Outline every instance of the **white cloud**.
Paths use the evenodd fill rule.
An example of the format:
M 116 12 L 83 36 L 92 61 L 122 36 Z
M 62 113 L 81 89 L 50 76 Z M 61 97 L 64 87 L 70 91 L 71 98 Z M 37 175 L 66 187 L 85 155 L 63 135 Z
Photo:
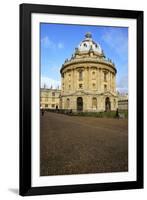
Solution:
M 41 44 L 42 42 L 43 47 L 48 48 L 55 48 L 55 44 L 46 36 L 45 37 L 41 39 Z
M 107 44 L 108 44 L 109 47 L 118 54 L 122 56 L 128 51 L 128 41 L 126 35 L 125 37 L 122 31 L 117 31 L 117 29 L 112 29 L 114 30 L 110 30 L 108 31 L 107 29 L 103 35 L 102 40 Z
M 41 76 L 41 87 L 42 89 L 45 85 L 47 89 L 48 88 L 52 87 L 54 89 L 60 87 L 60 81 L 47 77 L 43 76 Z
M 125 94 L 128 93 L 128 88 L 118 88 L 117 86 L 116 91 L 117 91 L 121 94 Z
M 59 42 L 57 46 L 58 46 L 59 49 L 63 49 L 64 48 L 64 44 L 60 42 Z
M 56 43 L 51 40 L 48 36 L 45 36 L 45 37 L 41 39 L 41 44 L 42 42 L 43 47 L 47 48 L 56 49 L 54 50 L 59 49 L 63 49 L 64 48 L 64 44 L 61 42 Z

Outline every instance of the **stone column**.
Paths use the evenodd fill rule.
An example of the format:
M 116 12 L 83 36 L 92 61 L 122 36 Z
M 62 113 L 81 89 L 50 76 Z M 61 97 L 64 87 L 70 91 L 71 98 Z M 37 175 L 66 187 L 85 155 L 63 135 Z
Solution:
M 84 89 L 87 90 L 87 68 L 85 66 L 84 71 L 84 78 L 83 76 Z
M 114 91 L 113 87 L 114 89 L 114 77 L 112 72 L 112 92 Z
M 77 88 L 77 70 L 75 68 L 74 75 L 74 89 L 76 92 Z
M 89 91 L 89 67 L 87 67 L 87 88 Z
M 84 77 L 84 84 L 85 82 L 84 86 L 85 85 L 84 87 L 86 91 L 88 88 L 88 68 L 86 66 L 84 72 L 85 72 Z
M 111 90 L 113 93 L 113 74 L 111 72 Z
M 97 75 L 96 76 L 97 87 L 97 91 L 99 91 L 99 69 L 97 67 L 96 71 Z
M 74 91 L 74 74 L 75 70 L 73 68 L 72 73 L 72 91 Z
M 99 67 L 99 73 L 98 80 L 99 88 L 99 92 L 101 92 L 101 69 Z
M 98 70 L 98 84 L 99 92 L 101 92 L 101 73 L 99 68 Z
M 116 92 L 116 75 L 114 75 L 114 92 Z
M 83 88 L 84 90 L 86 85 L 85 84 L 85 70 L 86 72 L 85 68 L 82 68 L 82 78 Z
M 66 74 L 66 92 L 68 92 L 68 82 L 69 84 L 68 80 L 67 71 Z
M 77 101 L 76 97 L 73 96 L 72 99 L 73 103 L 72 101 L 72 107 L 73 111 L 76 111 L 77 107 Z
M 64 72 L 64 90 L 66 93 L 66 86 L 67 88 L 66 81 L 66 72 Z
M 108 90 L 111 91 L 111 72 L 108 72 Z
M 65 102 L 64 104 L 65 99 L 66 98 L 62 97 L 62 109 L 65 109 Z
M 101 92 L 104 92 L 104 88 L 103 83 L 104 81 L 103 72 L 101 68 L 100 73 L 100 82 Z
M 112 92 L 112 73 L 110 71 L 110 92 Z
M 63 78 L 61 74 L 61 91 L 63 91 Z
M 92 86 L 92 70 L 90 66 L 89 71 L 89 89 L 92 90 L 93 89 Z

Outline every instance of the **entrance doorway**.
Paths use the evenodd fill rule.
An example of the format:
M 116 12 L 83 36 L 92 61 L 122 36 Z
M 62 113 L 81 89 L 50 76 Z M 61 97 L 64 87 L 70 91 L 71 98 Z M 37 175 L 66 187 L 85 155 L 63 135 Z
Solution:
M 83 98 L 82 97 L 78 97 L 77 100 L 77 111 L 83 111 Z
M 107 112 L 111 111 L 111 105 L 110 98 L 108 96 L 105 100 L 105 111 Z
M 92 100 L 92 109 L 95 110 L 97 109 L 97 98 L 93 97 Z

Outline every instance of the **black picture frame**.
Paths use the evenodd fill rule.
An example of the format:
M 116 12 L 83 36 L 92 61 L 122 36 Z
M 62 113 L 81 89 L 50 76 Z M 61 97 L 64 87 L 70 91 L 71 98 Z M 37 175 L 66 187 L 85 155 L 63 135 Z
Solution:
M 90 8 L 60 6 L 48 5 L 26 4 L 21 4 L 20 7 L 20 163 L 19 170 L 20 168 L 19 181 L 19 194 L 23 196 L 34 195 L 53 194 L 66 193 L 89 192 L 99 191 L 118 190 L 136 189 L 143 188 L 143 11 L 121 10 L 108 9 Z M 102 183 L 84 184 L 74 185 L 56 186 L 32 187 L 31 182 L 31 13 L 42 13 L 63 14 L 83 16 L 99 16 L 104 17 L 136 19 L 137 21 L 137 87 L 137 122 L 133 125 L 137 127 L 137 181 L 119 182 Z

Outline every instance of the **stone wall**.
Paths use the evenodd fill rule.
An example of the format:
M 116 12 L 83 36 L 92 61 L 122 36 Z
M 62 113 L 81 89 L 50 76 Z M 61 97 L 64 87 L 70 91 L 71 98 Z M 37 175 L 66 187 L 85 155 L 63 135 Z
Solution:
M 117 100 L 116 89 L 115 76 L 116 72 L 114 69 L 110 68 L 106 65 L 106 66 L 99 64 L 100 65 L 93 63 L 87 63 L 79 64 L 77 63 L 73 65 L 66 66 L 66 68 L 62 70 L 62 86 L 61 90 L 62 106 L 63 109 L 71 109 L 77 111 L 77 97 L 81 97 L 83 101 L 83 111 L 95 112 L 104 111 L 105 111 L 105 101 L 107 97 L 110 99 L 111 106 L 111 110 L 116 110 L 117 108 Z M 66 102 L 70 101 L 70 105 Z
M 52 89 L 46 89 L 42 88 L 40 92 L 40 107 L 44 109 L 55 109 L 57 106 L 59 109 L 60 105 L 60 97 L 59 99 L 61 91 L 60 90 Z

